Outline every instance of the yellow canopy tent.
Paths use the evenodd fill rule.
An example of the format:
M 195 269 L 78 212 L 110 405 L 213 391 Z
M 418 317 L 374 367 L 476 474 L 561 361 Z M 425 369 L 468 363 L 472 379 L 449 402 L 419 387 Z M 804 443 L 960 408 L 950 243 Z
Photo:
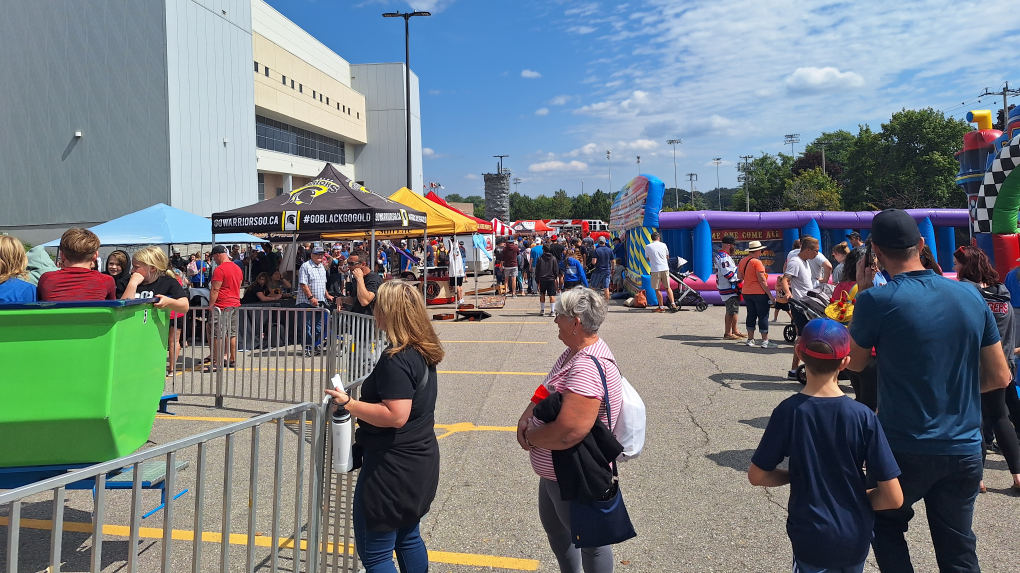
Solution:
M 427 226 L 424 233 L 428 236 L 470 235 L 477 230 L 477 223 L 473 220 L 460 213 L 429 200 L 405 187 L 391 195 L 388 199 L 425 213 L 427 217 Z M 423 236 L 423 230 L 397 230 L 377 231 L 375 235 L 375 239 L 385 239 Z M 358 239 L 370 237 L 370 232 L 363 231 L 344 233 L 324 233 L 321 237 L 325 240 Z

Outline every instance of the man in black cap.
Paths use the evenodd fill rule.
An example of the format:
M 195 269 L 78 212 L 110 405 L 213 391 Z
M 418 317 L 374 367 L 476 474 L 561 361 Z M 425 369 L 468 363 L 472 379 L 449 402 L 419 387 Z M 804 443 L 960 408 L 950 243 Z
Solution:
M 883 268 L 893 277 L 884 287 L 872 288 L 874 271 L 862 258 L 857 270 L 859 295 L 856 300 L 850 332 L 852 338 L 850 371 L 862 371 L 875 348 L 878 374 L 878 415 L 900 468 L 904 502 L 901 508 L 876 512 L 873 549 L 881 571 L 913 572 L 904 534 L 914 513 L 912 506 L 923 498 L 939 571 L 980 572 L 971 520 L 982 474 L 981 392 L 1006 387 L 1012 378 L 1002 350 L 995 319 L 975 287 L 941 277 L 923 267 L 918 254 L 924 245 L 915 220 L 903 210 L 889 209 L 874 216 L 870 244 Z
M 846 236 L 847 240 L 852 250 L 853 249 L 863 247 L 865 243 L 860 233 L 856 231 L 854 231 L 847 235 Z

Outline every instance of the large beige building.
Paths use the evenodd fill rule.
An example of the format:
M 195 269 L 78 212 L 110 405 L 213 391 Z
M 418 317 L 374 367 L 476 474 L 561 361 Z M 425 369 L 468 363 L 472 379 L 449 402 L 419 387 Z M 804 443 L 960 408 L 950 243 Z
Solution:
M 0 229 L 35 245 L 58 237 L 69 226 L 91 226 L 162 202 L 205 217 L 290 191 L 309 181 L 328 162 L 374 191 L 388 196 L 406 183 L 405 69 L 402 63 L 353 65 L 261 0 L 124 2 L 113 0 L 10 0 L 0 17 L 0 75 L 5 83 L 0 96 L 6 120 L 0 131 Z M 412 190 L 422 190 L 421 145 L 417 77 L 411 75 Z M 24 40 L 30 30 L 46 30 L 47 45 Z

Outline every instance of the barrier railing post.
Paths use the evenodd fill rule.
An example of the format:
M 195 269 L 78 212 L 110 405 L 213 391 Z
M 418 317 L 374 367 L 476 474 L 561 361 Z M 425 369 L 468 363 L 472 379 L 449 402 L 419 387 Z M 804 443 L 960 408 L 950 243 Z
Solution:
M 210 367 L 214 368 L 216 387 L 215 400 L 214 404 L 216 408 L 222 408 L 224 397 L 224 380 L 225 368 L 223 364 L 223 354 L 229 353 L 229 327 L 224 330 L 223 317 L 223 313 L 218 307 L 211 307 L 210 312 L 213 322 L 210 358 Z

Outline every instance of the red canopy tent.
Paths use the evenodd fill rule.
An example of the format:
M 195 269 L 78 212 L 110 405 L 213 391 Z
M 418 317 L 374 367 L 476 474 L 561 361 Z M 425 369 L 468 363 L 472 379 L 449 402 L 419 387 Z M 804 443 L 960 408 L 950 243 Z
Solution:
M 425 198 L 461 214 L 476 222 L 478 226 L 477 232 L 484 234 L 493 234 L 493 227 L 490 221 L 478 218 L 470 214 L 465 213 L 451 206 L 434 192 L 430 190 L 425 196 Z
M 515 232 L 522 233 L 535 233 L 556 232 L 553 228 L 548 226 L 543 220 L 520 220 L 511 225 Z
M 508 236 L 514 233 L 513 229 L 508 225 L 496 218 L 493 218 L 491 222 L 493 227 L 494 233 L 498 236 Z

